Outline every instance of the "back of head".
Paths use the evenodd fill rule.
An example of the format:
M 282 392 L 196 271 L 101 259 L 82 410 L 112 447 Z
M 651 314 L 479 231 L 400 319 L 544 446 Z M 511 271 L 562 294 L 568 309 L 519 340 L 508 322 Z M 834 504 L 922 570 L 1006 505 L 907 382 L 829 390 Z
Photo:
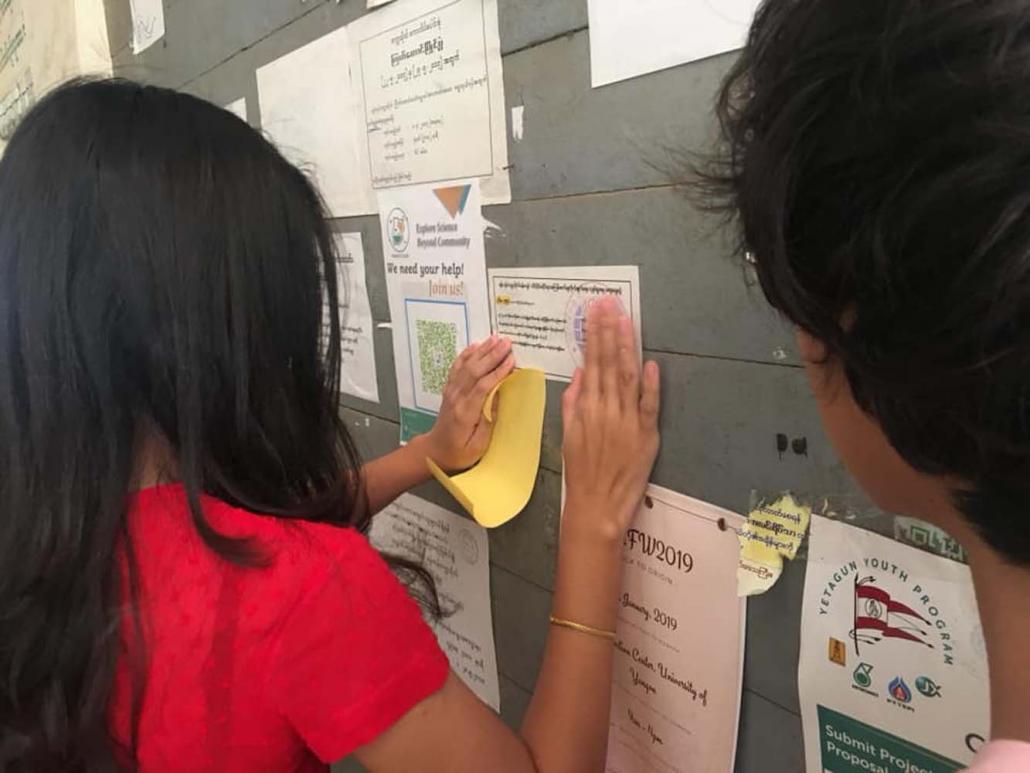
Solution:
M 753 252 L 764 291 L 773 304 L 801 328 L 826 343 L 831 357 L 841 362 L 858 404 L 878 422 L 894 447 L 914 469 L 954 481 L 956 503 L 990 544 L 1014 561 L 1030 563 L 1030 5 L 1019 0 L 766 0 L 758 13 L 744 54 L 725 84 L 719 108 L 727 145 L 708 180 L 741 223 L 744 246 Z
M 323 302 L 336 309 L 335 258 L 319 197 L 308 181 L 248 125 L 224 110 L 187 95 L 123 81 L 69 83 L 46 97 L 22 120 L 0 163 L 0 770 L 106 770 L 115 764 L 104 721 L 116 646 L 120 585 L 115 546 L 129 543 L 124 508 L 142 438 L 158 437 L 172 449 L 177 475 L 186 488 L 198 529 L 211 546 L 235 561 L 252 557 L 252 547 L 222 538 L 206 525 L 198 504 L 201 490 L 257 512 L 314 519 L 343 519 L 356 511 L 356 454 L 337 414 L 339 323 L 331 314 L 329 335 L 323 334 Z

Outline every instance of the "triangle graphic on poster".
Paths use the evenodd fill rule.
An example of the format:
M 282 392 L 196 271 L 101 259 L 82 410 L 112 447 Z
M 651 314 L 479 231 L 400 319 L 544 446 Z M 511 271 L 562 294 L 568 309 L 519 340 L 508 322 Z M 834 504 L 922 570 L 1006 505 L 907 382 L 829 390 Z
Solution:
M 434 189 L 435 195 L 453 219 L 456 218 L 459 213 L 463 213 L 470 194 L 471 184 L 466 185 L 438 188 Z

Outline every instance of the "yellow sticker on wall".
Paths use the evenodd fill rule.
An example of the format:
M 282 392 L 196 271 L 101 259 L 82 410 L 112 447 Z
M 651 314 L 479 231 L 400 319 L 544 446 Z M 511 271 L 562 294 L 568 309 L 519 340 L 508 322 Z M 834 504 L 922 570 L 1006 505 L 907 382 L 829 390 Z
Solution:
M 480 462 L 469 471 L 450 477 L 431 460 L 426 460 L 434 476 L 482 527 L 492 528 L 502 525 L 518 515 L 526 506 L 534 488 L 539 464 L 546 394 L 546 380 L 544 372 L 536 369 L 519 369 L 506 378 L 485 402 L 484 417 L 495 424 L 490 445 Z M 499 395 L 496 416 L 491 415 L 494 394 Z
M 791 495 L 786 494 L 773 503 L 759 506 L 751 512 L 739 536 L 740 544 L 740 558 L 738 566 L 738 596 L 749 596 L 764 593 L 777 581 L 782 572 L 783 558 L 794 559 L 809 525 L 811 509 L 797 503 Z

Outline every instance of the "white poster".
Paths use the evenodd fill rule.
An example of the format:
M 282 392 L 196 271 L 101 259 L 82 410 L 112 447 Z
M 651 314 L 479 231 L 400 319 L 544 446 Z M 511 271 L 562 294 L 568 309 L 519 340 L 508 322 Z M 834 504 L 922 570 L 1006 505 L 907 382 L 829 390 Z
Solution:
M 493 633 L 490 596 L 489 548 L 486 530 L 474 522 L 410 494 L 405 494 L 373 518 L 370 540 L 379 549 L 420 562 L 434 577 L 445 617 L 431 623 L 453 670 L 480 699 L 496 711 L 500 710 L 499 684 Z
M 483 203 L 492 204 L 510 202 L 505 107 L 498 26 L 497 0 L 407 0 L 362 17 L 349 27 L 356 58 L 354 73 L 356 94 L 361 98 L 360 110 L 373 187 L 378 190 L 462 178 L 480 178 Z
M 641 314 L 639 288 L 639 268 L 635 266 L 593 266 L 581 267 L 498 268 L 489 270 L 489 295 L 491 326 L 493 332 L 511 339 L 519 367 L 538 367 L 551 379 L 568 381 L 582 361 L 587 311 L 591 301 L 603 296 L 615 296 L 633 321 L 640 347 Z
M 813 515 L 802 613 L 799 688 L 808 772 L 857 773 L 907 771 L 911 773 L 947 773 L 964 769 L 989 733 L 988 667 L 970 573 L 965 565 L 909 547 L 873 533 Z
M 352 54 L 348 28 L 342 27 L 257 69 L 257 77 L 262 128 L 289 160 L 313 174 L 332 216 L 340 217 L 368 214 L 375 212 L 375 198 L 370 183 L 367 152 L 359 118 L 358 98 L 353 89 L 350 71 Z
M 477 180 L 382 190 L 378 195 L 398 391 L 402 443 L 431 428 L 440 407 L 442 393 L 453 359 L 472 342 L 486 339 L 490 334 L 485 265 L 484 228 Z
M 740 48 L 744 45 L 759 0 L 588 0 L 592 85 L 598 87 Z
M 134 54 L 138 55 L 147 49 L 165 35 L 165 24 L 163 4 L 163 0 L 130 0 L 131 15 L 133 28 L 132 49 Z
M 29 53 L 28 32 L 22 7 L 22 0 L 11 0 L 6 3 L 0 3 L 0 143 L 5 143 L 9 140 L 22 116 L 35 101 L 35 87 Z
M 607 767 L 608 773 L 733 773 L 742 685 L 746 600 L 736 594 L 737 533 L 744 519 L 739 515 L 653 485 L 623 542 L 624 575 L 617 629 Z
M 374 344 L 374 328 L 367 290 L 365 260 L 361 233 L 342 233 L 335 235 L 338 254 L 338 266 L 337 277 L 341 341 L 340 383 L 342 391 L 353 396 L 373 402 L 379 401 Z

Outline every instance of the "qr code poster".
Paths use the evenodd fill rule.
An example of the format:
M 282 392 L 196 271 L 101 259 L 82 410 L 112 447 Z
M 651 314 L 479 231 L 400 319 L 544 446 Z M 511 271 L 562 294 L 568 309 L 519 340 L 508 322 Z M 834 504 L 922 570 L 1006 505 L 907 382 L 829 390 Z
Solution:
M 412 383 L 415 406 L 420 409 L 437 413 L 440 408 L 443 390 L 453 361 L 469 342 L 467 305 L 463 302 L 418 300 L 406 300 L 405 304 L 411 364 Z

